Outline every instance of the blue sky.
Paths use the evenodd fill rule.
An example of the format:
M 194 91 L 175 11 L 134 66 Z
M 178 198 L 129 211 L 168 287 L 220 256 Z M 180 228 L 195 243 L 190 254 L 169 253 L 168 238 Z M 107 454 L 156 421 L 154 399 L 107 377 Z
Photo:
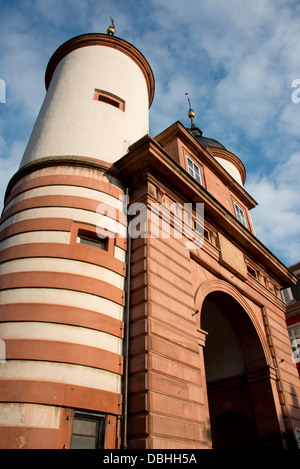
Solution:
M 300 0 L 288 0 L 181 0 L 75 0 L 0 0 L 0 102 L 0 121 L 0 200 L 1 208 L 7 183 L 18 167 L 45 94 L 44 77 L 47 64 L 52 54 L 63 42 L 79 34 L 94 32 L 105 33 L 110 21 L 109 14 L 115 19 L 116 35 L 135 45 L 146 57 L 155 75 L 156 89 L 154 101 L 150 110 L 150 133 L 153 137 L 178 120 L 189 126 L 186 92 L 188 92 L 196 115 L 196 123 L 207 137 L 215 138 L 242 160 L 246 168 L 247 178 L 245 188 L 259 204 L 251 213 L 257 237 L 288 267 L 300 259 L 300 198 L 298 192 L 300 168 L 300 102 L 291 98 L 300 96 Z M 299 88 L 291 86 L 295 80 Z

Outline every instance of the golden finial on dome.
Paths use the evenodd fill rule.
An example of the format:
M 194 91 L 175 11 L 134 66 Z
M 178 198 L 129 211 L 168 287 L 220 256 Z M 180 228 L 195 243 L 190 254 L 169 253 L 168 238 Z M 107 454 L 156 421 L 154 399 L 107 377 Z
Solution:
M 107 34 L 111 36 L 113 36 L 115 33 L 115 26 L 113 18 L 110 15 L 111 23 L 111 24 L 107 30 Z
M 188 97 L 189 107 L 188 117 L 191 119 L 191 123 L 192 127 L 194 125 L 194 121 L 195 113 L 193 109 L 191 107 L 191 103 L 189 97 Z M 189 93 L 185 93 L 187 96 L 189 95 L 187 94 Z
M 190 108 L 188 115 L 189 118 L 194 118 L 195 116 L 195 112 L 191 109 Z

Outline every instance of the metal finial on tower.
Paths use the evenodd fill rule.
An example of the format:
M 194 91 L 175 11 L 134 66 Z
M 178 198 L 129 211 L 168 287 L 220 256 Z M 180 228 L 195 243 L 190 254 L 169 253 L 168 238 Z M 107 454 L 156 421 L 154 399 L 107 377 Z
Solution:
M 189 107 L 188 117 L 191 119 L 191 128 L 195 126 L 194 120 L 195 114 L 195 113 L 191 106 L 190 98 L 188 97 Z M 188 96 L 188 93 L 184 93 L 187 95 Z
M 107 34 L 111 36 L 113 36 L 115 33 L 115 26 L 113 18 L 111 16 L 110 14 L 110 16 L 111 24 L 107 30 Z

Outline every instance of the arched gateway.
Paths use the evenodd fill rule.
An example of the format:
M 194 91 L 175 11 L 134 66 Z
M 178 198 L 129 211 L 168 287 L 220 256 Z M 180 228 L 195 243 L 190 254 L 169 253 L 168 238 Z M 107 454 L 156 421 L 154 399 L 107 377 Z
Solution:
M 213 449 L 230 448 L 239 448 L 282 447 L 282 436 L 284 429 L 280 420 L 280 408 L 276 386 L 276 372 L 262 326 L 244 298 L 236 289 L 225 282 L 213 280 L 205 282 L 198 288 L 195 299 L 196 303 L 196 308 L 200 313 L 197 318 L 204 360 L 211 432 L 212 445 Z

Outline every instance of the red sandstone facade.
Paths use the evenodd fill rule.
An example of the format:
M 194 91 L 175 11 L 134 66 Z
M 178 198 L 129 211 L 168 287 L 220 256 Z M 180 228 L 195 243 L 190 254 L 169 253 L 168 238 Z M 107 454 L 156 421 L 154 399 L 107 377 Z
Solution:
M 150 207 L 151 203 L 204 203 L 205 221 L 204 245 L 201 249 L 189 251 L 185 246 L 185 239 L 148 238 L 133 240 L 132 249 L 130 372 L 130 415 L 129 422 L 130 446 L 141 448 L 180 448 L 267 447 L 293 445 L 292 428 L 299 418 L 299 383 L 285 324 L 285 306 L 280 297 L 280 288 L 293 280 L 293 275 L 254 237 L 249 212 L 255 204 L 253 200 L 213 158 L 213 149 L 201 147 L 180 123 L 176 123 L 154 140 L 149 137 L 138 143 L 116 166 L 131 179 L 131 201 L 142 201 Z M 204 184 L 199 186 L 187 173 L 184 156 L 186 151 L 202 169 Z M 249 226 L 245 229 L 236 218 L 233 206 L 234 199 L 244 208 Z
M 0 399 L 2 403 L 14 403 L 15 407 L 24 403 L 28 413 L 21 422 L 16 419 L 15 425 L 0 425 L 1 448 L 70 448 L 74 409 L 83 409 L 106 416 L 105 446 L 109 448 L 119 447 L 120 419 L 122 408 L 122 395 L 104 387 L 100 382 L 96 388 L 92 374 L 88 385 L 88 376 L 84 379 L 71 380 L 67 373 L 80 373 L 80 368 L 92 371 L 99 370 L 121 379 L 123 371 L 123 355 L 105 349 L 99 340 L 103 335 L 122 341 L 124 336 L 124 321 L 100 312 L 91 302 L 92 297 L 100 297 L 121 307 L 125 305 L 125 295 L 122 289 L 103 280 L 86 275 L 84 270 L 88 265 L 115 274 L 120 278 L 126 278 L 126 263 L 114 256 L 114 248 L 124 249 L 126 242 L 118 237 L 108 239 L 107 250 L 102 250 L 76 242 L 79 233 L 83 232 L 96 237 L 96 226 L 68 218 L 58 218 L 56 212 L 56 217 L 48 216 L 17 221 L 1 231 L 1 242 L 29 234 L 50 232 L 49 242 L 38 241 L 18 244 L 3 249 L 0 256 L 2 265 L 21 260 L 34 262 L 18 272 L 1 274 L 1 293 L 14 292 L 11 299 L 3 299 L 0 308 L 1 323 L 7 326 L 6 331 L 12 330 L 15 325 L 20 324 L 22 328 L 17 336 L 10 338 L 8 332 L 1 332 L 6 346 L 6 363 L 1 365 Z M 82 161 L 70 166 L 68 161 L 60 161 L 59 167 L 52 167 L 49 158 L 46 163 L 20 173 L 12 183 L 13 188 L 7 202 L 35 188 L 64 186 L 94 190 L 103 176 L 103 164 Z M 93 214 L 99 202 L 76 196 L 46 196 L 33 198 L 15 203 L 12 208 L 5 211 L 2 217 L 2 225 L 9 218 L 30 210 L 42 209 L 46 215 L 47 208 L 67 210 L 71 207 Z M 38 259 L 46 261 L 50 259 L 74 261 L 77 269 L 73 272 L 63 272 L 59 265 L 50 272 L 46 266 L 37 270 Z M 50 335 L 46 338 L 39 332 L 34 334 L 24 330 L 24 326 L 31 331 L 37 324 L 63 326 L 61 337 L 54 338 Z M 74 341 L 71 334 L 73 327 L 83 335 L 86 331 L 99 332 L 99 339 L 92 346 L 79 340 Z M 64 298 L 65 292 L 76 292 L 86 295 L 86 304 L 68 304 Z M 118 198 L 122 191 L 117 187 L 102 180 L 100 192 Z M 10 376 L 9 368 L 21 363 L 20 379 Z M 56 233 L 67 234 L 68 243 L 54 242 Z M 44 363 L 51 368 L 42 372 L 43 380 L 39 375 L 38 369 Z M 28 298 L 17 300 L 22 291 L 27 291 Z M 41 414 L 37 418 L 40 426 L 30 423 L 36 420 L 35 414 L 38 410 Z M 62 365 L 61 372 L 52 367 L 53 363 Z M 54 292 L 53 299 L 46 297 L 49 290 Z M 36 374 L 25 368 L 36 368 Z
M 92 157 L 66 156 L 41 158 L 23 166 L 9 183 L 1 224 L 0 324 L 2 341 L 5 345 L 5 363 L 0 363 L 0 448 L 72 448 L 81 443 L 83 422 L 95 425 L 94 433 L 88 435 L 98 448 L 193 449 L 214 448 L 291 448 L 296 446 L 292 427 L 300 421 L 299 397 L 300 386 L 285 321 L 285 305 L 280 296 L 280 290 L 296 283 L 296 278 L 254 235 L 250 211 L 257 204 L 244 189 L 245 169 L 237 157 L 220 146 L 203 145 L 178 121 L 154 139 L 147 135 L 131 145 L 127 153 L 113 165 Z M 163 205 L 204 204 L 204 242 L 200 249 L 188 249 L 186 236 L 151 236 L 151 208 L 153 203 Z M 148 209 L 145 235 L 128 239 L 119 233 L 105 238 L 100 250 L 97 226 L 99 203 L 108 201 L 115 207 L 123 195 L 129 195 L 129 207 L 138 202 Z M 129 56 L 135 56 L 134 49 L 116 38 L 102 39 L 121 48 Z M 126 232 L 128 222 L 122 210 L 115 209 L 116 223 Z M 200 169 L 201 183 L 190 174 L 187 157 Z M 147 78 L 149 101 L 153 99 L 153 81 Z M 148 78 L 150 71 L 139 58 L 139 65 Z M 242 222 L 237 218 L 236 205 L 243 212 Z M 51 61 L 50 73 L 49 82 L 56 68 Z M 194 210 L 192 228 L 196 229 L 196 214 Z M 234 178 L 223 166 L 233 168 Z M 176 222 L 171 214 L 172 230 Z
M 289 267 L 289 270 L 295 274 L 298 280 L 297 279 L 297 284 L 282 291 L 282 295 L 283 299 L 287 304 L 286 313 L 286 321 L 289 335 L 291 343 L 293 350 L 293 357 L 297 367 L 299 378 L 300 376 L 300 355 L 299 351 L 300 347 L 300 301 L 300 262 L 297 263 Z

